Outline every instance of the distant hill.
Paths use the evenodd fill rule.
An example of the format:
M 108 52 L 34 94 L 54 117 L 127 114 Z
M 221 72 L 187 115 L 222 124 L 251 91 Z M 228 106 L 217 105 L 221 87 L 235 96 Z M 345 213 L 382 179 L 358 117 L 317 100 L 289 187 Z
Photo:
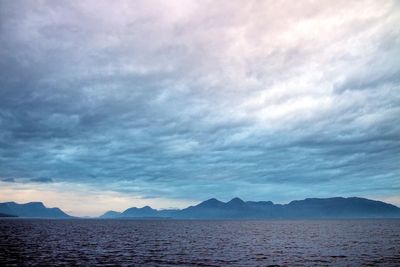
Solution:
M 125 212 L 108 211 L 99 217 L 102 218 L 172 218 L 176 217 L 176 213 L 180 211 L 181 210 L 157 210 L 152 208 L 148 206 L 146 206 L 142 208 L 135 208 L 137 207 L 130 208 L 124 211 Z
M 400 218 L 400 208 L 384 202 L 355 197 L 345 198 L 339 197 L 333 198 L 309 198 L 302 200 L 296 200 L 286 204 L 275 204 L 270 201 L 244 201 L 239 198 L 234 198 L 226 203 L 213 198 L 200 203 L 200 204 L 180 210 L 157 210 L 147 206 L 142 208 L 130 208 L 121 213 L 113 211 L 106 212 L 100 218 L 163 218 L 186 219 L 280 219 L 291 218 L 295 219 L 308 218 Z
M 111 211 L 107 211 L 107 212 L 100 216 L 100 218 L 115 218 L 120 217 L 121 213 L 122 212 Z
M 73 218 L 58 208 L 46 208 L 42 202 L 31 202 L 24 204 L 20 204 L 13 202 L 7 202 L 3 203 L 0 203 L 0 213 L 21 217 L 38 218 Z

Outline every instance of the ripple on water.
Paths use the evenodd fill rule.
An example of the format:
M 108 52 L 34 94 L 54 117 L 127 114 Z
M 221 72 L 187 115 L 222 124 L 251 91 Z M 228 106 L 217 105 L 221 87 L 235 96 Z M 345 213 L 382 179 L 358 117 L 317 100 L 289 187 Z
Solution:
M 385 266 L 400 266 L 400 220 L 318 220 L 302 221 L 298 220 L 242 221 L 176 221 L 98 220 L 40 220 L 6 219 L 0 221 L 0 265 L 87 265 L 164 266 L 319 266 L 329 265 L 342 266 L 376 265 Z

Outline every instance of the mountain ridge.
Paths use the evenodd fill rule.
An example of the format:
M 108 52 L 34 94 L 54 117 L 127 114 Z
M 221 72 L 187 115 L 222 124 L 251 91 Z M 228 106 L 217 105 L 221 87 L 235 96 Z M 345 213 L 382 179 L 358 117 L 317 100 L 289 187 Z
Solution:
M 69 215 L 60 209 L 56 207 L 52 208 L 48 208 L 41 202 L 31 202 L 19 204 L 15 202 L 4 202 L 0 204 L 0 213 L 16 217 L 27 218 L 72 218 L 74 217 Z
M 146 205 L 142 208 L 134 207 L 129 208 L 122 212 L 112 211 L 108 211 L 97 218 L 107 218 L 111 219 L 126 218 L 197 219 L 282 219 L 345 218 L 400 218 L 400 208 L 394 205 L 380 201 L 357 197 L 308 198 L 301 200 L 294 200 L 286 204 L 275 204 L 271 201 L 244 201 L 237 196 L 229 201 L 224 202 L 214 198 L 209 199 L 192 206 L 181 209 L 168 209 L 158 210 Z M 5 202 L 0 204 L 0 217 L 43 218 L 78 218 L 69 215 L 58 208 L 48 208 L 41 202 L 32 202 L 21 204 L 14 202 Z
M 182 209 L 168 210 L 157 210 L 148 206 L 141 208 L 132 207 L 123 212 L 109 211 L 99 217 L 102 218 L 143 218 L 150 217 L 180 219 L 272 219 L 321 218 L 400 218 L 400 208 L 394 205 L 380 201 L 357 197 L 308 198 L 301 200 L 294 200 L 286 204 L 275 204 L 271 201 L 244 201 L 237 196 L 229 201 L 223 202 L 215 198 L 208 199 L 196 205 Z M 147 212 L 143 211 L 150 210 Z

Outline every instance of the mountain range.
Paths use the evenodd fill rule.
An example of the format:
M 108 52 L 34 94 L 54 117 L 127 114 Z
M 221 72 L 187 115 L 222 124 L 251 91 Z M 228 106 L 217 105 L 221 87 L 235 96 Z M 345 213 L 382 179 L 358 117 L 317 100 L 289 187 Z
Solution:
M 160 210 L 153 209 L 148 206 L 141 208 L 130 208 L 122 212 L 108 211 L 99 218 L 160 218 L 183 219 L 252 219 L 319 218 L 400 218 L 400 208 L 384 202 L 355 197 L 345 198 L 339 196 L 334 198 L 309 198 L 302 200 L 296 200 L 286 204 L 275 204 L 270 201 L 244 201 L 239 198 L 234 198 L 226 203 L 213 198 L 200 203 L 200 204 L 182 209 Z
M 400 218 L 400 208 L 388 203 L 363 198 L 353 197 L 346 198 L 340 197 L 332 198 L 309 198 L 302 200 L 296 200 L 286 204 L 275 204 L 270 201 L 244 201 L 239 198 L 234 198 L 226 203 L 213 198 L 202 202 L 197 205 L 188 207 L 183 209 L 169 209 L 159 210 L 146 206 L 141 208 L 133 207 L 122 212 L 112 211 L 108 211 L 98 218 L 112 219 L 129 218 L 138 219 L 142 218 L 153 219 L 286 219 L 351 218 Z M 18 204 L 14 202 L 0 203 L 0 217 L 46 218 L 78 218 L 69 215 L 58 208 L 47 208 L 42 202 L 32 202 L 24 204 Z
M 42 202 L 31 202 L 23 204 L 19 204 L 14 202 L 6 202 L 4 203 L 0 203 L 0 217 L 14 217 L 37 218 L 74 218 L 67 214 L 58 208 L 46 208 Z

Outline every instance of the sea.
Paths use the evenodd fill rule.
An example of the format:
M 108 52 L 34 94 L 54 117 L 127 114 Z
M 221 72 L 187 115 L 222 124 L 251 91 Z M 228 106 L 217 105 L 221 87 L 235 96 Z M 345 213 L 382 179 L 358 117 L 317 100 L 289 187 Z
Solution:
M 124 220 L 102 219 L 67 219 L 63 220 L 31 219 L 8 219 L 0 219 L 0 266 L 400 266 L 400 219 L 312 220 L 231 220 Z

